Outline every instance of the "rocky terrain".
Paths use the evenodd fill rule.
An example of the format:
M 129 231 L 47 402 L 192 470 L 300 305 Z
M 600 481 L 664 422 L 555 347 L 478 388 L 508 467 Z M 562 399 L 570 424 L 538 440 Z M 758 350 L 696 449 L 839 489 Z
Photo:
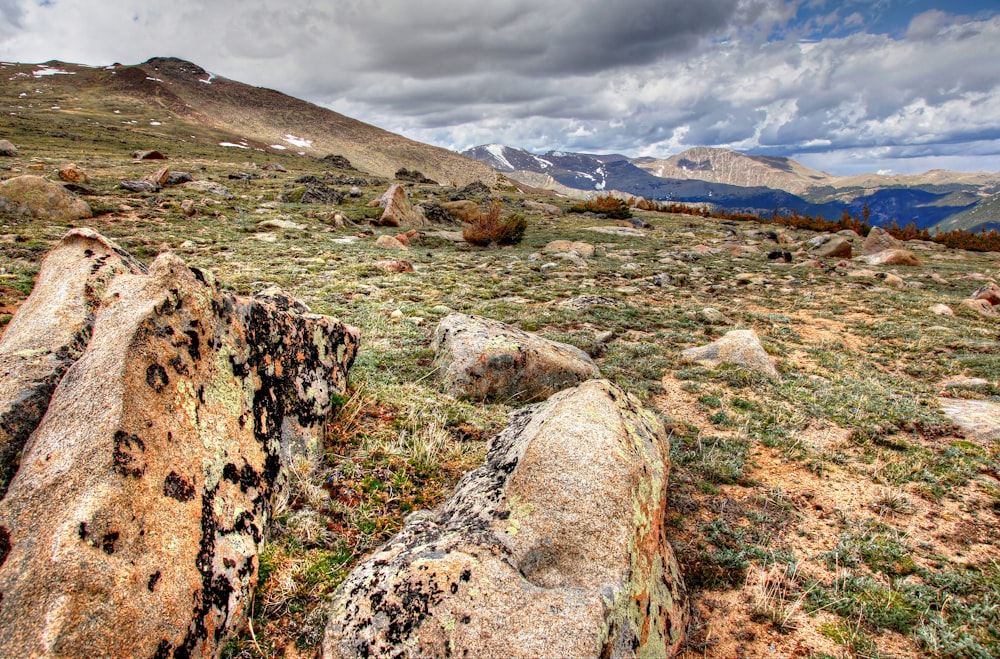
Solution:
M 38 106 L 3 129 L 15 153 L 0 157 L 0 367 L 4 370 L 0 420 L 5 495 L 0 502 L 0 655 L 183 657 L 495 656 L 870 657 L 991 657 L 1000 653 L 1000 549 L 993 531 L 1000 513 L 1000 257 L 885 236 L 825 235 L 771 225 L 638 210 L 630 221 L 566 213 L 568 200 L 491 181 L 467 187 L 394 179 L 346 160 L 231 147 L 122 124 L 118 131 Z M 524 240 L 511 246 L 478 248 L 462 240 L 463 221 L 486 209 L 499 198 L 503 215 L 527 218 Z M 217 129 L 201 118 L 184 126 L 207 138 Z M 133 157 L 155 150 L 167 160 Z

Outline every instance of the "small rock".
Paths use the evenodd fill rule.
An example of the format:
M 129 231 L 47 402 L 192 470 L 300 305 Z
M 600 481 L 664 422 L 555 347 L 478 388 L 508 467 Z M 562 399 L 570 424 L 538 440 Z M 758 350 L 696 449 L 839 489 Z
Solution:
M 408 261 L 402 260 L 385 260 L 376 262 L 375 265 L 381 269 L 390 272 L 401 273 L 414 272 L 414 268 Z
M 453 201 L 445 202 L 439 205 L 450 217 L 458 221 L 468 223 L 477 219 L 482 215 L 479 206 L 475 201 L 468 200 Z
M 233 195 L 226 187 L 218 183 L 207 181 L 193 181 L 182 185 L 186 189 L 193 190 L 214 195 L 224 199 L 232 199 Z
M 900 277 L 891 273 L 880 273 L 875 276 L 887 286 L 898 289 L 906 288 L 906 282 Z
M 134 153 L 134 158 L 141 160 L 165 160 L 168 158 L 163 154 L 156 150 L 149 150 L 147 151 L 139 151 Z
M 734 364 L 776 380 L 781 378 L 753 330 L 732 330 L 718 340 L 708 345 L 685 350 L 681 353 L 685 360 L 694 362 L 710 368 L 715 368 L 722 364 Z
M 929 310 L 932 313 L 936 315 L 951 316 L 955 315 L 954 311 L 948 306 L 944 304 L 937 304 L 930 307 Z
M 307 226 L 286 220 L 275 219 L 260 221 L 257 226 L 262 229 L 298 230 L 305 230 Z
M 551 204 L 531 200 L 527 200 L 523 203 L 526 209 L 533 210 L 548 215 L 559 217 L 564 216 L 564 211 L 558 206 Z
M 426 224 L 426 219 L 411 206 L 405 188 L 394 183 L 380 199 L 378 204 L 385 208 L 378 221 L 379 225 L 384 226 L 401 227 Z
M 121 180 L 118 187 L 136 193 L 154 193 L 158 192 L 162 189 L 160 185 L 154 182 L 143 180 Z
M 402 321 L 405 317 L 404 313 L 401 310 L 397 309 L 391 312 L 390 317 L 393 321 L 398 322 Z
M 272 233 L 264 232 L 254 234 L 254 236 L 257 240 L 268 243 L 273 243 L 277 242 L 278 238 L 276 234 Z
M 698 316 L 704 321 L 710 324 L 732 324 L 732 320 L 716 309 L 711 307 L 707 307 L 698 311 Z
M 382 235 L 377 238 L 374 246 L 385 249 L 408 250 L 408 247 L 392 236 Z
M 78 185 L 87 185 L 90 181 L 89 177 L 86 172 L 74 164 L 68 164 L 58 169 L 58 175 L 61 180 Z
M 557 240 L 549 243 L 541 250 L 545 253 L 572 253 L 582 258 L 589 258 L 594 256 L 595 252 L 595 247 L 591 244 L 584 242 L 564 240 Z
M 913 252 L 903 249 L 885 249 L 874 253 L 862 256 L 857 259 L 871 265 L 891 265 L 920 267 L 924 265 Z
M 898 250 L 903 248 L 903 243 L 893 237 L 887 232 L 879 227 L 872 227 L 862 246 L 862 256 L 869 256 L 888 250 Z
M 189 217 L 194 216 L 197 212 L 196 206 L 194 201 L 189 199 L 185 199 L 181 201 L 181 209 L 184 214 Z
M 562 306 L 576 310 L 584 310 L 594 306 L 606 306 L 615 307 L 619 306 L 619 302 L 611 298 L 601 296 L 589 295 L 582 295 L 567 299 L 560 303 Z
M 644 237 L 646 234 L 643 230 L 629 227 L 611 227 L 599 226 L 597 227 L 585 227 L 584 230 L 610 235 L 632 237 Z
M 824 234 L 807 241 L 807 250 L 812 256 L 820 258 L 851 258 L 852 254 L 852 242 L 846 238 L 839 235 Z
M 18 148 L 14 144 L 4 138 L 3 140 L 0 140 L 0 156 L 5 157 L 16 157 L 18 154 Z

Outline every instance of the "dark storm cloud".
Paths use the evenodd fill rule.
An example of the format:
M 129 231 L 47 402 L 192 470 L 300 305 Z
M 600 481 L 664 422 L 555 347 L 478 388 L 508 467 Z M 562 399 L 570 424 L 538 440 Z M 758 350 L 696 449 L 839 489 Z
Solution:
M 979 1 L 886 0 L 881 2 L 806 0 L 480 0 L 474 3 L 449 0 L 215 0 L 174 0 L 168 8 L 140 0 L 105 3 L 63 0 L 45 7 L 36 0 L 0 0 L 0 57 L 25 61 L 63 60 L 87 63 L 138 62 L 157 55 L 183 56 L 220 75 L 292 94 L 413 138 L 458 149 L 491 141 L 529 148 L 667 155 L 697 144 L 784 153 L 865 149 L 872 158 L 899 156 L 907 145 L 946 151 L 964 143 L 970 153 L 995 152 L 1000 105 L 1000 17 Z

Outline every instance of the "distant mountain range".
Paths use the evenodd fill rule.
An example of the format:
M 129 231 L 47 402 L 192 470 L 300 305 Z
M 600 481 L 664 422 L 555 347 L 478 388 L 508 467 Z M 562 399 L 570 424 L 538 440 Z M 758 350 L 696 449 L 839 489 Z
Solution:
M 960 228 L 975 230 L 1000 224 L 1000 204 L 993 195 L 1000 192 L 1000 174 L 947 172 L 939 169 L 917 176 L 868 175 L 840 177 L 809 168 L 789 158 L 755 156 L 717 148 L 696 147 L 667 159 L 640 158 L 632 159 L 617 154 L 601 155 L 552 151 L 539 155 L 505 145 L 493 144 L 471 148 L 462 154 L 484 163 L 511 178 L 543 188 L 548 180 L 566 191 L 589 192 L 616 191 L 655 200 L 713 204 L 723 209 L 769 215 L 778 207 L 784 214 L 792 211 L 837 220 L 846 209 L 851 215 L 861 215 L 866 204 L 874 224 L 887 224 L 894 220 L 903 225 L 914 223 L 920 228 L 940 226 L 945 230 Z

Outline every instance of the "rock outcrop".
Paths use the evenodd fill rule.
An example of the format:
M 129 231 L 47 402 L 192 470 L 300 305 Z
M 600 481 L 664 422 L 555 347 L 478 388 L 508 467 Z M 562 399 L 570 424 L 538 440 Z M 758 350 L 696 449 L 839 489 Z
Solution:
M 325 317 L 308 314 L 289 297 L 276 293 L 248 300 L 217 291 L 208 273 L 187 267 L 173 254 L 163 254 L 154 261 L 147 275 L 121 274 L 110 282 L 98 308 L 88 346 L 61 379 L 35 432 L 29 437 L 18 471 L 0 505 L 0 531 L 7 549 L 0 558 L 0 656 L 217 657 L 228 634 L 244 622 L 259 567 L 257 555 L 289 457 L 318 453 L 322 424 L 345 388 L 346 373 L 356 353 L 358 331 Z
M 683 351 L 682 355 L 685 360 L 697 363 L 710 368 L 715 368 L 724 364 L 736 365 L 776 380 L 781 378 L 760 342 L 755 332 L 751 330 L 734 330 L 727 333 L 720 339 L 705 346 L 691 348 Z
M 593 380 L 517 413 L 507 428 L 491 442 L 485 465 L 465 476 L 452 498 L 435 512 L 412 514 L 402 531 L 350 574 L 335 595 L 323 647 L 323 659 L 370 657 L 476 657 L 482 659 L 556 657 L 594 658 L 672 657 L 682 641 L 687 619 L 687 604 L 682 580 L 664 528 L 670 448 L 661 423 L 632 397 L 607 381 Z
M 108 283 L 120 273 L 142 273 L 142 267 L 113 243 L 89 229 L 73 229 L 44 259 L 32 293 L 8 326 L 0 342 L 0 500 L 17 469 L 22 448 L 41 420 L 56 385 L 66 371 L 81 354 L 90 338 L 94 315 Z
M 435 331 L 432 345 L 436 353 L 435 365 L 438 369 L 447 392 L 456 397 L 475 400 L 492 400 L 528 402 L 542 400 L 561 390 L 600 376 L 598 368 L 586 353 L 572 346 L 548 340 L 498 321 L 455 313 L 442 319 Z
M 24 175 L 0 182 L 0 213 L 6 213 L 21 217 L 68 222 L 91 217 L 92 212 L 88 203 L 67 190 L 62 186 L 52 182 L 41 176 Z

